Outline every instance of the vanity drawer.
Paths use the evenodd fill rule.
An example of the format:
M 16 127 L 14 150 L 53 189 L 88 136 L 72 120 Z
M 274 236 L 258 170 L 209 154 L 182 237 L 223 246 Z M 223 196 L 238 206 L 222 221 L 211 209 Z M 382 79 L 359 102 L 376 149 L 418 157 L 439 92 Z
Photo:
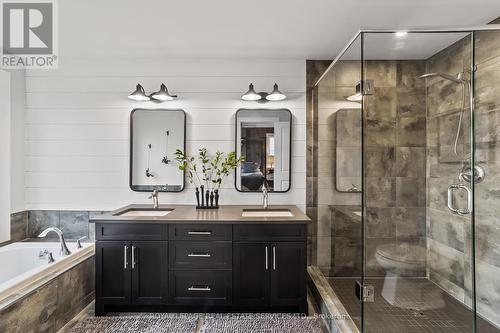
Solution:
M 175 269 L 188 269 L 192 268 L 207 269 L 231 269 L 232 265 L 232 243 L 225 241 L 206 242 L 200 241 L 193 242 L 191 241 L 177 241 L 173 242 L 170 242 L 169 255 L 170 255 L 169 262 L 170 268 Z
M 307 238 L 307 226 L 303 224 L 282 224 L 264 225 L 258 224 L 260 225 L 234 225 L 234 237 L 235 241 L 305 241 Z
M 96 234 L 96 240 L 158 240 L 167 239 L 167 228 L 160 224 L 142 223 L 105 223 L 101 224 L 97 223 L 95 232 Z
M 170 303 L 178 305 L 227 305 L 231 303 L 232 295 L 232 284 L 231 271 L 223 270 L 219 271 L 201 270 L 177 270 L 170 272 L 169 281 L 169 291 Z
M 169 226 L 169 236 L 171 240 L 182 240 L 205 241 L 221 241 L 225 240 L 230 241 L 232 238 L 232 225 L 221 225 L 207 224 L 203 224 L 174 224 Z

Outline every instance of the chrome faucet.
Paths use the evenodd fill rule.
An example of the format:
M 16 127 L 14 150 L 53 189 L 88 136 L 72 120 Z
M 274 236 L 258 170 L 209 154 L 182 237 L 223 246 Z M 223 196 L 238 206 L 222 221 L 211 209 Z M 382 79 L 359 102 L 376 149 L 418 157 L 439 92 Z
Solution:
M 53 227 L 49 227 L 43 231 L 37 236 L 40 237 L 44 237 L 50 232 L 54 232 L 58 235 L 61 249 L 60 248 L 60 253 L 62 256 L 66 256 L 71 254 L 71 252 L 67 247 L 63 234 L 63 233 L 59 228 Z
M 267 182 L 264 182 L 263 186 L 262 184 L 263 202 L 263 208 L 266 209 L 269 207 L 269 191 L 267 186 Z
M 153 201 L 153 208 L 156 209 L 158 208 L 158 192 L 156 189 L 154 190 L 153 191 L 149 197 L 149 199 L 152 199 Z

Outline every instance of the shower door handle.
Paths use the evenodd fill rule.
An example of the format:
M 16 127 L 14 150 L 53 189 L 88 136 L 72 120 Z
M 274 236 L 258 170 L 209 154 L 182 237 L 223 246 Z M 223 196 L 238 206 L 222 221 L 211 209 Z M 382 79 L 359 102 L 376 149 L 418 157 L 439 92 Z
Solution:
M 471 213 L 472 211 L 472 192 L 469 187 L 463 184 L 453 184 L 448 187 L 447 196 L 447 205 L 450 211 L 451 211 L 456 214 L 461 215 L 466 215 Z M 467 194 L 467 207 L 465 208 L 455 208 L 454 206 L 453 193 L 455 190 L 460 190 L 458 189 L 465 190 Z

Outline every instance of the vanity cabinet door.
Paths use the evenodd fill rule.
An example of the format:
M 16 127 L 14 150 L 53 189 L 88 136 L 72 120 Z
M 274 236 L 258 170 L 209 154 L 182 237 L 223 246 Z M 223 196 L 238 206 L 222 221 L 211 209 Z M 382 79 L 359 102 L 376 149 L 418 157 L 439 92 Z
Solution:
M 168 279 L 167 242 L 161 241 L 135 241 L 131 243 L 131 256 L 130 265 L 132 273 L 132 296 L 131 303 L 143 305 L 157 305 L 167 303 L 168 289 Z
M 304 306 L 307 304 L 306 293 L 306 242 L 271 242 L 271 260 L 272 264 L 271 271 L 271 306 Z
M 96 244 L 96 293 L 97 303 L 102 304 L 127 304 L 130 302 L 131 288 L 131 272 L 130 257 L 131 245 L 129 241 L 98 241 Z
M 233 304 L 239 306 L 264 306 L 269 305 L 270 295 L 270 270 L 271 266 L 270 255 L 270 243 L 266 242 L 247 242 L 243 243 L 234 243 L 233 248 L 233 284 L 234 288 L 233 293 Z

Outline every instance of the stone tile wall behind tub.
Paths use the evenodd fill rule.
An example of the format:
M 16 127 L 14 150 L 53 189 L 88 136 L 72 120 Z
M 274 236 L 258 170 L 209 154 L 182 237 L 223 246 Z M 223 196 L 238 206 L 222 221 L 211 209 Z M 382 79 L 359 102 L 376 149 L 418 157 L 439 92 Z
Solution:
M 22 211 L 20 212 L 12 213 L 11 216 L 11 241 L 19 241 L 23 240 L 28 237 L 27 236 L 28 222 L 28 212 L 26 211 Z
M 95 240 L 95 235 L 94 224 L 89 223 L 89 219 L 96 214 L 102 214 L 105 212 L 97 211 L 66 211 L 44 210 L 34 210 L 28 212 L 27 238 L 36 238 L 45 228 L 53 226 L 62 230 L 66 239 L 71 240 L 75 240 L 82 237 L 87 237 L 88 240 Z M 50 233 L 46 236 L 49 238 L 57 238 L 56 233 Z
M 484 167 L 486 171 L 486 179 L 475 187 L 475 250 L 477 311 L 500 327 L 500 129 L 500 32 L 477 32 L 475 43 L 475 65 L 477 66 L 475 78 L 475 117 L 476 163 Z M 427 231 L 429 255 L 428 268 L 430 279 L 461 301 L 471 305 L 472 281 L 472 258 L 471 216 L 463 217 L 452 215 L 446 207 L 446 192 L 449 185 L 455 182 L 462 163 L 452 154 L 452 145 L 455 136 L 460 107 L 460 88 L 452 83 L 441 81 L 428 86 L 428 124 L 431 134 L 428 138 L 429 147 L 427 161 L 429 167 L 428 182 L 428 227 Z M 428 71 L 437 71 L 455 74 L 470 66 L 470 38 L 465 38 L 427 60 Z M 466 125 L 462 133 L 469 133 L 468 115 Z M 469 141 L 464 140 L 460 148 L 468 147 Z

